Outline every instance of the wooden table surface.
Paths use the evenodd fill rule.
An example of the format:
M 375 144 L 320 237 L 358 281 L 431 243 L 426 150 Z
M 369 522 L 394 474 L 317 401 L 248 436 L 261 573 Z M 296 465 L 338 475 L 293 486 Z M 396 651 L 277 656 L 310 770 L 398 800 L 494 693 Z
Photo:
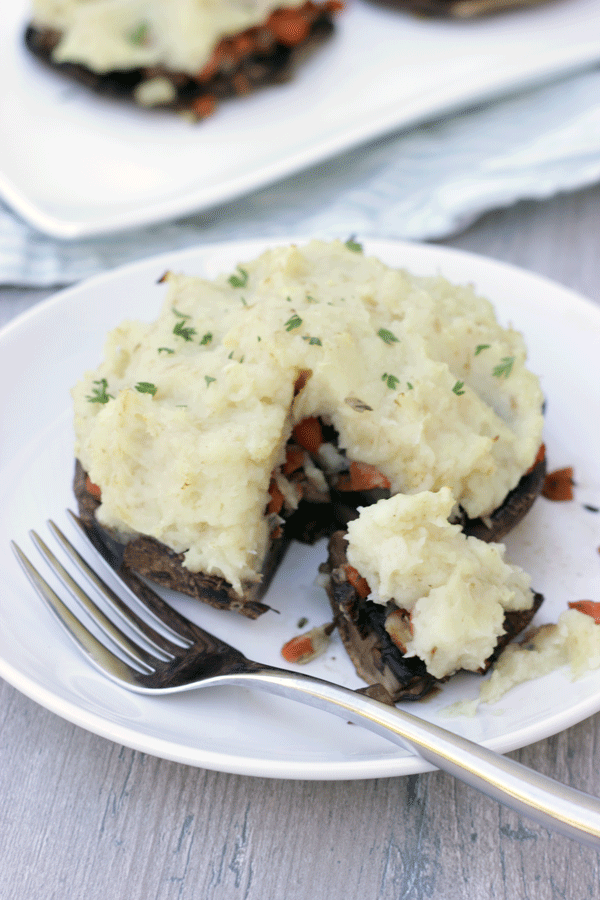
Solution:
M 600 897 L 599 857 L 596 852 L 548 832 L 441 773 L 355 782 L 302 782 L 245 777 L 197 769 L 156 758 L 114 744 L 65 722 L 0 681 L 0 899 L 5 900 L 315 900 L 424 900 L 429 897 L 444 900 L 583 900 Z M 548 276 L 600 302 L 600 186 L 540 203 L 521 203 L 512 208 L 488 214 L 467 231 L 442 243 L 510 262 Z M 588 792 L 600 795 L 600 714 L 562 733 L 510 755 L 527 765 Z M 0 290 L 0 325 L 46 295 L 48 291 Z

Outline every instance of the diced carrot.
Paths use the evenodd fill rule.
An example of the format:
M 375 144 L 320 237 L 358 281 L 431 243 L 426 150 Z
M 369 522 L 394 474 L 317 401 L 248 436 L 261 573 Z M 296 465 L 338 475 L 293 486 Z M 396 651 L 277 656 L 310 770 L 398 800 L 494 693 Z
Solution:
M 216 107 L 216 99 L 213 95 L 206 94 L 194 100 L 192 105 L 194 113 L 200 118 L 204 118 L 210 116 L 214 111 Z
M 566 467 L 547 474 L 542 490 L 542 495 L 550 500 L 559 502 L 573 500 L 573 478 L 574 472 L 572 467 Z
M 525 474 L 529 474 L 545 457 L 545 452 L 546 448 L 544 443 L 542 443 L 539 449 L 535 459 L 531 466 L 526 470 Z
M 312 453 L 316 453 L 323 442 L 323 437 L 321 424 L 318 418 L 314 417 L 308 417 L 301 420 L 294 428 L 292 433 L 295 440 L 300 446 Z
M 281 649 L 281 653 L 283 657 L 287 662 L 299 664 L 307 663 L 324 652 L 327 648 L 329 644 L 329 638 L 335 626 L 335 623 L 326 623 L 300 635 L 298 635 L 286 642 Z
M 85 486 L 87 493 L 94 497 L 95 499 L 100 500 L 101 498 L 101 490 L 99 486 L 92 482 L 88 475 L 86 478 Z
M 304 455 L 305 451 L 300 447 L 289 445 L 286 451 L 286 461 L 282 467 L 282 471 L 286 476 L 296 471 L 302 467 L 304 463 Z
M 360 574 L 354 567 L 349 564 L 345 564 L 344 569 L 348 581 L 357 592 L 361 598 L 365 599 L 371 593 L 367 580 L 363 577 Z
M 288 9 L 280 9 L 272 13 L 267 22 L 266 27 L 275 34 L 278 41 L 285 46 L 291 47 L 302 42 L 307 36 L 310 30 L 310 22 L 301 14 L 300 10 Z
M 272 479 L 269 486 L 269 492 L 271 499 L 267 507 L 267 514 L 275 514 L 279 513 L 283 506 L 284 500 L 283 492 L 281 492 L 274 479 Z
M 389 479 L 374 466 L 365 463 L 355 462 L 350 462 L 349 475 L 340 477 L 337 482 L 336 488 L 341 491 L 357 491 L 370 490 L 374 488 L 381 488 L 390 489 L 391 485 Z
M 600 602 L 588 600 L 572 601 L 568 603 L 569 608 L 577 610 L 592 617 L 596 623 L 600 625 Z

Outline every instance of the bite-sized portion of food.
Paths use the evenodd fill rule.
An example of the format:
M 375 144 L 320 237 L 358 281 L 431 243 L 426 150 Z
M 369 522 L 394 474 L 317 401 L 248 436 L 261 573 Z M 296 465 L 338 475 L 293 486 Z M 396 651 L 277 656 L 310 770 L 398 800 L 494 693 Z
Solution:
M 38 58 L 100 93 L 131 100 L 143 107 L 158 107 L 187 111 L 198 119 L 209 115 L 221 99 L 250 92 L 260 86 L 283 81 L 290 76 L 295 61 L 333 31 L 333 15 L 343 7 L 340 0 L 259 0 L 107 0 L 34 0 L 32 18 L 25 34 L 26 45 Z
M 385 5 L 408 10 L 420 15 L 442 18 L 469 19 L 500 13 L 519 8 L 527 8 L 540 5 L 548 0 L 379 0 Z
M 395 496 L 362 510 L 360 516 L 348 524 L 347 534 L 338 531 L 330 540 L 327 589 L 342 639 L 359 675 L 369 683 L 381 682 L 394 699 L 423 696 L 437 683 L 462 670 L 483 673 L 507 642 L 529 623 L 543 599 L 530 589 L 530 579 L 520 567 L 505 562 L 505 546 L 469 536 L 448 520 L 454 502 L 449 488 L 438 491 Z
M 101 366 L 87 374 L 74 389 L 76 456 L 81 467 L 78 495 L 95 501 L 85 515 L 126 545 L 136 569 L 158 580 L 165 566 L 183 570 L 175 587 L 201 597 L 208 577 L 229 597 L 226 604 L 245 612 L 262 597 L 272 565 L 291 536 L 309 541 L 346 523 L 338 498 L 344 495 L 344 510 L 386 496 L 450 489 L 453 500 L 451 517 L 458 522 L 480 519 L 492 537 L 495 513 L 544 461 L 538 459 L 543 421 L 539 379 L 526 369 L 522 336 L 498 324 L 491 304 L 468 287 L 453 285 L 443 278 L 415 276 L 363 254 L 355 242 L 311 242 L 305 246 L 276 247 L 212 281 L 167 272 L 164 277 L 167 293 L 160 316 L 152 323 L 127 321 L 110 333 Z M 522 505 L 511 518 L 512 525 L 524 513 Z

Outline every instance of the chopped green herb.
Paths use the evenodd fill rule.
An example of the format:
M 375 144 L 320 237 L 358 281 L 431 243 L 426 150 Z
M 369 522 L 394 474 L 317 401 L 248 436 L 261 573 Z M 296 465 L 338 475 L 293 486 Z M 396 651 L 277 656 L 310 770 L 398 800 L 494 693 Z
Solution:
M 322 346 L 322 344 L 321 340 L 317 337 L 313 337 L 306 335 L 304 337 L 303 335 L 303 340 L 307 341 L 309 345 L 315 345 Z
M 391 374 L 385 373 L 382 376 L 382 380 L 386 383 L 387 387 L 395 391 L 399 383 L 399 379 L 395 376 Z
M 286 331 L 290 331 L 299 327 L 302 323 L 302 319 L 295 313 L 285 324 Z
M 345 245 L 350 251 L 360 253 L 363 251 L 363 246 L 355 240 L 355 235 L 352 235 L 345 243 Z
M 390 331 L 386 329 L 382 328 L 377 333 L 378 335 L 385 343 L 390 344 L 397 342 L 400 340 Z
M 287 296 L 286 299 L 287 302 L 291 302 L 292 299 L 291 296 Z
M 411 382 L 407 382 L 407 386 L 409 390 L 413 390 L 413 384 Z
M 135 386 L 136 390 L 141 393 L 150 393 L 153 397 L 156 393 L 157 389 L 155 385 L 151 383 L 147 382 L 138 382 Z
M 480 344 L 476 347 L 475 352 L 475 356 L 479 355 L 483 350 L 489 349 L 491 345 L 487 344 Z
M 511 373 L 515 361 L 515 357 L 503 357 L 500 364 L 493 368 L 493 375 L 496 377 L 503 377 L 508 378 Z
M 308 624 L 308 620 L 306 617 L 302 617 L 298 620 L 297 627 L 299 628 L 303 628 Z
M 233 355 L 234 351 L 232 350 L 228 356 L 228 359 L 232 359 L 233 357 Z
M 212 333 L 208 332 L 208 333 L 204 334 L 201 340 L 200 341 L 200 345 L 205 346 L 203 345 L 207 345 L 212 341 L 213 337 Z
M 240 298 L 243 305 L 246 306 L 247 306 L 247 302 L 245 298 L 243 296 Z
M 159 353 L 164 352 L 169 354 L 173 354 L 175 352 L 174 349 L 173 349 L 166 347 L 159 347 L 158 350 Z
M 188 319 L 192 317 L 188 314 L 183 313 L 179 311 L 174 307 L 172 307 L 172 310 L 174 314 L 180 318 L 184 319 Z
M 216 381 L 216 378 L 206 375 L 204 377 L 208 388 L 212 382 Z
M 318 302 L 317 299 L 312 296 L 313 295 L 306 294 L 306 300 L 309 302 L 316 303 Z
M 465 393 L 464 386 L 464 382 L 462 381 L 457 381 L 454 385 L 452 389 L 452 390 L 455 394 L 460 396 L 461 395 Z
M 260 342 L 261 340 L 261 336 L 257 335 L 257 341 Z
M 146 43 L 148 39 L 150 30 L 148 22 L 142 22 L 132 30 L 129 35 L 129 41 L 133 44 L 138 45 L 142 45 Z
M 113 395 L 107 394 L 107 379 L 103 378 L 104 379 L 96 380 L 92 383 L 98 386 L 98 387 L 92 389 L 92 394 L 86 397 L 87 400 L 92 403 L 99 403 L 103 404 L 107 403 L 110 399 L 114 399 Z
M 239 266 L 238 265 L 237 270 L 239 274 L 235 274 L 231 276 L 228 280 L 233 287 L 238 288 L 245 287 L 248 281 L 248 272 Z
M 186 341 L 191 341 L 193 336 L 198 332 L 192 327 L 184 326 L 183 321 L 178 321 L 173 329 L 173 334 L 181 337 Z

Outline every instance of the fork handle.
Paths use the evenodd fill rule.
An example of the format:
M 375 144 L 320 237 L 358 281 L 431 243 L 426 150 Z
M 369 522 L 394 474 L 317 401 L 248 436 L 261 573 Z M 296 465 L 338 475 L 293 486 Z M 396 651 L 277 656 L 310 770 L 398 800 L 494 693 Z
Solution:
M 226 676 L 224 683 L 257 688 L 304 703 L 340 716 L 366 728 L 403 747 L 414 751 L 426 761 L 549 829 L 596 849 L 600 849 L 600 799 L 569 787 L 530 769 L 515 761 L 405 711 L 385 704 L 346 688 L 299 673 L 261 666 L 257 671 Z

